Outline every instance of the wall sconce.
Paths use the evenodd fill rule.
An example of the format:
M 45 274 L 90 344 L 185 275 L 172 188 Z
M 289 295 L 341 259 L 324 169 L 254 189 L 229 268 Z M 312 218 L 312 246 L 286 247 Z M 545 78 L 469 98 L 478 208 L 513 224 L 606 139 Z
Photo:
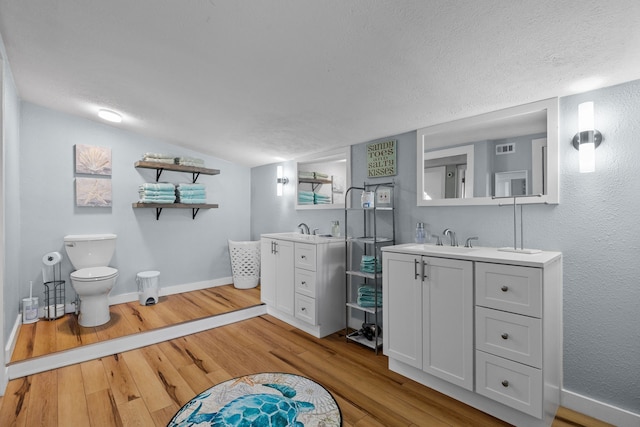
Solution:
M 593 172 L 595 169 L 595 150 L 600 144 L 603 138 L 601 133 L 595 129 L 594 122 L 594 102 L 585 102 L 578 105 L 578 132 L 572 140 L 573 146 L 579 151 L 580 173 Z
M 283 186 L 289 182 L 288 178 L 284 177 L 283 174 L 283 166 L 277 166 L 277 193 L 276 191 L 277 196 L 282 196 L 283 194 Z

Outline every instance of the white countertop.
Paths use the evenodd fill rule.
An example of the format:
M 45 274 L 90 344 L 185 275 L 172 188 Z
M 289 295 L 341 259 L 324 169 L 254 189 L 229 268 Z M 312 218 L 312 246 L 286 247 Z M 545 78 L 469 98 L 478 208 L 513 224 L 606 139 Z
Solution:
M 402 253 L 447 258 L 451 258 L 474 261 L 489 262 L 504 264 L 515 264 L 534 267 L 542 267 L 562 257 L 562 252 L 542 251 L 535 253 L 511 252 L 499 250 L 498 248 L 481 247 L 465 248 L 467 247 L 438 246 L 431 244 L 420 244 L 410 243 L 383 247 L 381 251 L 386 252 Z
M 261 234 L 261 237 L 277 239 L 295 242 L 309 243 L 314 244 L 324 244 L 340 242 L 344 243 L 344 237 L 336 237 L 324 235 L 312 235 L 293 232 L 285 232 L 281 233 L 273 233 Z

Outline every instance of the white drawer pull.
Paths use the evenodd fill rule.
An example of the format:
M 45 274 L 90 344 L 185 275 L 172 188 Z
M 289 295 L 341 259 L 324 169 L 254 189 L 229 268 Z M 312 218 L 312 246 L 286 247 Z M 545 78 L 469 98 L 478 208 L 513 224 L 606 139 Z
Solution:
M 503 285 L 501 288 L 502 292 L 507 292 L 509 288 L 507 287 L 509 286 Z
M 509 336 L 508 333 L 504 333 L 501 335 L 502 339 L 507 340 Z
M 509 382 L 507 380 L 503 380 L 501 384 L 505 387 L 505 388 L 509 386 Z

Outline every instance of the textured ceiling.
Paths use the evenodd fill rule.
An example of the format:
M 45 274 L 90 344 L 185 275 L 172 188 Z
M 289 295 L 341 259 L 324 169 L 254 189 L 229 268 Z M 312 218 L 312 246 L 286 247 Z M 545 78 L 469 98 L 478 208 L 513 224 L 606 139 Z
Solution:
M 21 99 L 93 120 L 99 106 L 121 112 L 125 120 L 116 126 L 244 165 L 254 166 L 366 141 L 493 110 L 634 80 L 640 78 L 640 3 L 636 0 L 455 0 L 382 1 L 378 0 L 192 0 L 188 1 L 128 0 L 0 0 L 0 30 Z

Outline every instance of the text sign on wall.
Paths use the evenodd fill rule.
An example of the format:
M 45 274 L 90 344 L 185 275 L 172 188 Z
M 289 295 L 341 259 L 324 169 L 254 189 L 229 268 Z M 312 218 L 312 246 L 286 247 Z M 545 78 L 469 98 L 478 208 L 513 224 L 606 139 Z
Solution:
M 391 140 L 387 141 L 368 144 L 367 146 L 367 162 L 368 178 L 390 176 L 397 174 L 396 165 L 396 140 Z

